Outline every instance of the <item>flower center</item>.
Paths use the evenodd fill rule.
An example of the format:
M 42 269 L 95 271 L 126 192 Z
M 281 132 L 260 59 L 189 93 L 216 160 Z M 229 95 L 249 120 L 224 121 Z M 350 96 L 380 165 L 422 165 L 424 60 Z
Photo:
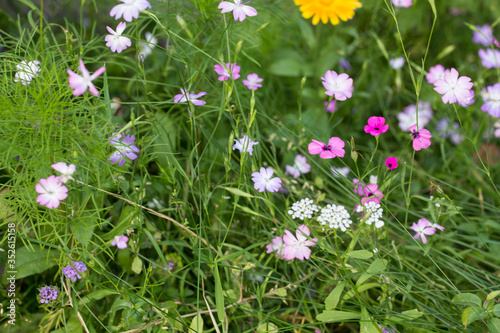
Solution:
M 415 139 L 420 137 L 420 135 L 418 131 L 414 131 L 416 132 L 412 132 L 411 135 L 411 137 L 412 135 Z

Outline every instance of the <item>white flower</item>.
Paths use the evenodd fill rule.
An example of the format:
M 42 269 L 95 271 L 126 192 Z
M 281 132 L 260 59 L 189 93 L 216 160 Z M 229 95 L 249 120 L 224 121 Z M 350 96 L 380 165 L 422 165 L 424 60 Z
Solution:
M 137 19 L 139 16 L 139 12 L 151 7 L 150 3 L 146 0 L 119 0 L 123 4 L 119 4 L 113 7 L 110 12 L 110 16 L 114 16 L 116 20 L 117 20 L 123 16 L 123 19 L 128 22 L 131 22 L 133 18 Z
M 342 176 L 346 178 L 350 171 L 348 167 L 343 167 L 339 168 L 335 167 L 331 167 L 330 169 L 332 173 L 335 178 L 340 178 L 338 177 Z
M 369 184 L 377 184 L 378 178 L 378 176 L 376 175 L 370 175 Z
M 299 218 L 300 220 L 304 220 L 304 218 L 311 218 L 314 213 L 319 211 L 318 210 L 318 206 L 313 204 L 313 200 L 306 198 L 292 204 L 291 209 L 287 211 L 289 215 L 292 215 L 292 218 L 295 219 Z
M 110 35 L 105 35 L 106 46 L 110 48 L 112 52 L 120 53 L 128 47 L 131 46 L 131 40 L 127 37 L 121 36 L 126 27 L 126 22 L 121 22 L 117 25 L 116 32 L 108 26 L 106 27 Z
M 62 183 L 66 183 L 68 180 L 73 179 L 71 175 L 74 173 L 76 168 L 74 164 L 70 164 L 69 167 L 66 163 L 62 162 L 57 163 L 50 166 L 61 174 L 62 175 L 58 177 L 59 179 Z
M 19 82 L 20 80 L 23 85 L 29 85 L 34 77 L 38 77 L 38 73 L 41 71 L 40 66 L 40 62 L 36 60 L 34 61 L 26 62 L 28 61 L 24 60 L 19 64 L 15 66 L 18 70 L 15 75 L 14 82 Z
M 253 151 L 253 146 L 259 144 L 258 142 L 255 142 L 250 139 L 247 135 L 243 135 L 241 139 L 240 140 L 234 139 L 235 143 L 232 148 L 233 150 L 237 149 L 242 153 L 248 152 L 251 156 Z
M 328 205 L 321 209 L 321 214 L 317 220 L 321 225 L 329 224 L 329 228 L 339 229 L 344 232 L 349 228 L 352 223 L 350 216 L 344 206 L 332 204 L 334 205 Z
M 402 57 L 398 57 L 389 60 L 389 63 L 392 68 L 396 70 L 400 69 L 405 63 L 405 59 Z
M 397 117 L 399 121 L 399 126 L 402 131 L 406 131 L 413 125 L 417 123 L 417 111 L 415 103 L 414 105 L 410 105 L 404 108 L 403 112 L 399 113 Z M 429 122 L 432 119 L 433 113 L 429 102 L 425 102 L 421 101 L 418 108 L 418 124 L 419 128 L 424 128 Z
M 145 36 L 146 41 L 139 41 L 139 50 L 138 58 L 144 61 L 145 58 L 152 53 L 152 50 L 156 45 L 158 41 L 156 37 L 153 36 L 151 32 L 147 32 L 146 31 Z
M 383 215 L 383 209 L 382 209 L 380 204 L 373 201 L 369 201 L 363 205 L 359 205 L 356 209 L 357 212 L 363 212 L 367 215 L 366 224 L 369 225 L 375 224 L 375 228 L 380 228 L 385 225 L 383 220 L 381 220 L 381 219 Z

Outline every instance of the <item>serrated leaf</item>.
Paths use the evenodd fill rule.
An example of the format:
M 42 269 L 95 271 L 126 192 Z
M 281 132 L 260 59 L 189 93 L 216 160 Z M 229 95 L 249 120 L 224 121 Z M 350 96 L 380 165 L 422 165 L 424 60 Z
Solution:
M 331 310 L 335 309 L 340 299 L 340 297 L 344 289 L 346 283 L 347 282 L 343 281 L 339 284 L 338 284 L 328 296 L 325 300 L 325 306 L 326 310 Z
M 132 271 L 137 274 L 140 274 L 142 270 L 142 260 L 137 256 L 136 256 L 133 261 L 131 267 Z
M 477 295 L 470 293 L 462 293 L 457 295 L 452 299 L 452 303 L 460 305 L 473 306 L 481 306 L 481 300 Z
M 354 319 L 360 319 L 362 315 L 358 312 L 338 311 L 322 311 L 324 312 L 320 314 L 315 318 L 319 321 L 324 322 L 339 322 L 350 321 Z
M 373 252 L 366 250 L 357 250 L 355 251 L 351 251 L 347 253 L 346 252 L 346 256 L 357 259 L 368 259 L 372 257 L 373 257 Z

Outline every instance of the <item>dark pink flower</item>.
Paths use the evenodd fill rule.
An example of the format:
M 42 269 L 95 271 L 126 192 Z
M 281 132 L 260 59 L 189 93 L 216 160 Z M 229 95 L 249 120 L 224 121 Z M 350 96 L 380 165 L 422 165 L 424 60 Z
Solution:
M 413 139 L 413 148 L 417 151 L 428 148 L 431 144 L 431 140 L 430 139 L 432 136 L 430 132 L 428 130 L 424 129 L 417 129 L 417 125 L 415 124 L 408 129 L 412 132 L 411 133 L 410 135 Z
M 214 69 L 216 73 L 220 75 L 218 79 L 220 81 L 224 81 L 229 79 L 230 77 L 234 80 L 238 79 L 240 76 L 239 71 L 240 73 L 240 66 L 237 65 L 237 63 L 226 63 L 225 66 L 219 65 L 214 65 Z
M 413 225 L 409 228 L 416 232 L 414 239 L 422 238 L 421 239 L 424 244 L 427 242 L 426 235 L 431 235 L 435 234 L 436 230 L 428 220 L 424 219 L 419 219 L 418 223 L 413 223 Z
M 365 132 L 370 134 L 373 136 L 378 136 L 383 133 L 387 132 L 389 125 L 385 123 L 385 118 L 383 117 L 379 117 L 373 116 L 368 119 L 368 125 L 365 126 L 364 129 Z
M 396 169 L 398 166 L 398 162 L 397 158 L 393 157 L 388 157 L 386 160 L 385 165 L 386 163 L 387 168 L 393 170 L 391 169 Z
M 332 137 L 329 141 L 328 145 L 322 142 L 313 139 L 311 143 L 307 146 L 310 154 L 320 154 L 320 157 L 324 159 L 329 159 L 337 157 L 344 157 L 345 153 L 344 149 L 345 144 L 340 138 L 336 137 Z
M 376 184 L 367 184 L 363 189 L 365 195 L 361 200 L 362 204 L 364 205 L 369 202 L 373 202 L 377 204 L 379 204 L 381 199 L 384 197 L 383 193 L 378 189 L 378 185 Z
M 329 102 L 327 101 L 324 102 L 324 107 L 326 111 L 330 113 L 334 113 L 336 110 L 336 100 L 334 99 Z

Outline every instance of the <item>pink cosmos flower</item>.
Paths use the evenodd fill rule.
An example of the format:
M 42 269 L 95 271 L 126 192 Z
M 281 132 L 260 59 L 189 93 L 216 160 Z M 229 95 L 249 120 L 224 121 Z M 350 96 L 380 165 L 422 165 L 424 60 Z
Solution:
M 207 94 L 206 92 L 201 92 L 197 94 L 196 94 L 192 91 L 193 92 L 189 92 L 181 88 L 181 94 L 178 94 L 174 96 L 174 103 L 182 103 L 188 101 L 198 106 L 204 105 L 207 103 L 206 102 L 202 100 L 197 99 Z
M 441 65 L 439 64 L 430 68 L 428 74 L 426 75 L 426 79 L 430 84 L 434 84 L 437 80 L 442 79 L 444 79 L 444 76 L 445 72 L 450 71 L 446 69 Z
M 61 180 L 57 176 L 52 175 L 46 179 L 40 179 L 38 184 L 36 184 L 36 192 L 40 194 L 36 200 L 39 204 L 44 205 L 50 209 L 59 207 L 61 201 L 67 198 L 67 194 L 68 190 L 67 187 L 63 186 Z
M 267 245 L 266 244 L 267 251 L 265 252 L 269 253 L 276 252 L 276 257 L 278 258 L 282 256 L 283 254 L 283 245 L 284 245 L 282 237 L 276 236 L 272 241 L 272 243 Z
M 320 154 L 320 158 L 327 159 L 338 157 L 344 157 L 345 152 L 344 148 L 345 144 L 340 138 L 336 137 L 332 137 L 329 141 L 328 145 L 322 142 L 313 139 L 311 143 L 308 145 L 308 149 L 309 153 L 313 155 L 316 154 Z
M 20 82 L 24 85 L 29 85 L 34 77 L 38 77 L 39 73 L 41 70 L 40 66 L 40 62 L 36 60 L 30 61 L 23 60 L 20 64 L 16 65 L 18 71 L 15 75 L 14 82 Z
M 93 84 L 92 81 L 101 75 L 105 70 L 105 66 L 98 69 L 94 74 L 90 75 L 89 71 L 86 68 L 81 58 L 79 61 L 80 65 L 79 66 L 79 70 L 83 76 L 81 76 L 68 69 L 67 72 L 69 75 L 69 83 L 70 87 L 74 89 L 73 93 L 75 96 L 79 96 L 86 92 L 89 88 L 89 92 L 95 96 L 98 96 L 99 92 Z
M 482 26 L 477 26 L 475 27 L 479 30 L 477 31 L 473 31 L 473 36 L 472 41 L 477 44 L 480 44 L 487 47 L 493 42 L 493 36 L 492 34 L 490 25 L 484 25 Z
M 352 93 L 354 89 L 353 85 L 353 81 L 346 73 L 338 74 L 332 70 L 328 70 L 325 74 L 325 76 L 321 78 L 323 81 L 323 85 L 326 89 L 325 93 L 329 96 L 334 96 L 335 100 L 344 101 L 347 99 L 352 97 Z
M 219 4 L 218 9 L 222 9 L 221 13 L 227 13 L 232 11 L 235 21 L 239 20 L 241 23 L 248 16 L 252 17 L 257 15 L 259 13 L 252 7 L 247 5 L 243 5 L 241 0 L 233 0 L 234 3 L 223 1 Z
M 398 166 L 398 162 L 397 158 L 393 157 L 388 157 L 385 163 L 388 169 L 393 170 L 391 169 L 396 169 Z
M 414 239 L 422 238 L 421 239 L 424 244 L 428 241 L 427 240 L 426 235 L 431 235 L 435 234 L 436 230 L 436 229 L 432 227 L 430 222 L 428 220 L 424 219 L 420 219 L 419 218 L 418 223 L 413 223 L 413 225 L 409 228 L 416 232 Z
M 483 66 L 484 67 L 489 69 L 494 68 L 500 68 L 500 51 L 496 50 L 489 49 L 485 50 L 481 49 L 478 52 L 480 58 Z
M 281 188 L 282 180 L 278 177 L 272 178 L 274 171 L 272 168 L 267 168 L 261 167 L 260 172 L 256 172 L 252 173 L 252 181 L 254 181 L 254 188 L 260 192 L 264 192 L 266 190 L 270 192 L 277 192 Z
M 324 102 L 324 107 L 326 111 L 330 113 L 334 113 L 336 110 L 336 100 L 334 99 L 329 102 L 327 101 Z
M 373 136 L 378 136 L 383 133 L 387 132 L 389 125 L 385 123 L 385 118 L 383 117 L 379 117 L 373 116 L 368 119 L 368 125 L 365 126 L 364 129 L 365 132 L 370 134 Z
M 122 4 L 117 5 L 112 8 L 110 12 L 110 16 L 115 18 L 117 20 L 123 16 L 123 19 L 128 22 L 131 22 L 133 18 L 137 19 L 139 16 L 139 12 L 151 7 L 150 3 L 146 0 L 119 0 Z
M 248 74 L 246 79 L 242 81 L 244 85 L 246 85 L 247 88 L 251 90 L 257 90 L 257 89 L 262 87 L 262 84 L 259 83 L 263 81 L 263 79 L 259 77 L 256 73 L 252 74 Z
M 481 106 L 481 110 L 488 113 L 494 117 L 500 118 L 500 83 L 497 83 L 492 86 L 489 86 L 483 89 L 482 94 L 485 103 Z
M 295 162 L 293 166 L 287 165 L 286 164 L 286 168 L 287 172 L 295 178 L 297 178 L 302 174 L 304 174 L 310 172 L 311 167 L 306 158 L 303 156 L 299 154 L 300 155 L 296 155 L 294 162 Z
M 445 72 L 443 79 L 439 79 L 434 83 L 435 87 L 434 90 L 441 94 L 443 103 L 467 103 L 469 99 L 472 94 L 471 89 L 473 85 L 470 78 L 466 76 L 459 77 L 459 73 L 456 69 L 452 68 L 449 72 Z
M 238 149 L 241 153 L 248 152 L 251 156 L 253 151 L 253 146 L 259 144 L 259 142 L 254 142 L 247 136 L 245 135 L 244 134 L 240 140 L 234 139 L 235 143 L 232 148 L 233 150 Z
M 296 229 L 296 237 L 289 231 L 285 229 L 285 234 L 283 237 L 283 239 L 285 246 L 283 250 L 283 254 L 284 258 L 288 260 L 292 260 L 296 258 L 300 260 L 308 259 L 310 258 L 311 250 L 307 247 L 311 246 L 315 246 L 318 239 L 314 237 L 311 241 L 306 238 L 310 235 L 310 231 L 307 226 L 303 224 Z
M 410 135 L 413 139 L 413 146 L 414 150 L 419 151 L 422 149 L 426 149 L 427 148 L 431 145 L 431 141 L 430 139 L 432 136 L 430 132 L 428 130 L 424 129 L 417 129 L 417 125 L 415 124 L 408 129 L 412 132 L 411 133 Z
M 107 139 L 112 139 L 108 142 L 117 150 L 110 156 L 108 160 L 113 164 L 119 161 L 119 166 L 121 166 L 126 162 L 126 158 L 129 158 L 130 160 L 134 160 L 138 158 L 138 155 L 135 153 L 139 153 L 139 149 L 133 144 L 135 141 L 135 135 L 128 135 L 122 139 L 122 135 L 123 134 L 119 133 Z
M 412 0 L 392 0 L 393 5 L 397 7 L 403 7 L 407 8 L 411 6 L 412 6 Z
M 221 75 L 218 79 L 219 81 L 223 81 L 227 80 L 231 77 L 234 81 L 240 77 L 239 71 L 240 73 L 240 66 L 237 65 L 237 63 L 226 63 L 225 66 L 219 65 L 214 65 L 214 70 L 215 70 L 217 74 Z
M 131 40 L 127 37 L 121 35 L 126 27 L 126 22 L 121 22 L 117 25 L 116 32 L 108 26 L 105 26 L 110 34 L 105 36 L 106 46 L 109 47 L 112 52 L 120 53 L 128 47 L 131 46 Z
M 364 196 L 361 200 L 361 203 L 364 205 L 369 202 L 374 202 L 375 204 L 379 204 L 381 199 L 384 197 L 383 193 L 378 189 L 378 185 L 376 184 L 368 184 L 363 188 Z
M 69 167 L 66 163 L 62 162 L 57 163 L 50 166 L 61 174 L 62 175 L 58 177 L 62 183 L 66 183 L 68 180 L 73 179 L 71 175 L 74 173 L 76 168 L 74 164 L 70 164 Z
M 123 235 L 119 236 L 115 236 L 112 242 L 111 243 L 112 246 L 117 246 L 118 249 L 123 249 L 127 248 L 127 243 L 129 239 L 127 236 Z

